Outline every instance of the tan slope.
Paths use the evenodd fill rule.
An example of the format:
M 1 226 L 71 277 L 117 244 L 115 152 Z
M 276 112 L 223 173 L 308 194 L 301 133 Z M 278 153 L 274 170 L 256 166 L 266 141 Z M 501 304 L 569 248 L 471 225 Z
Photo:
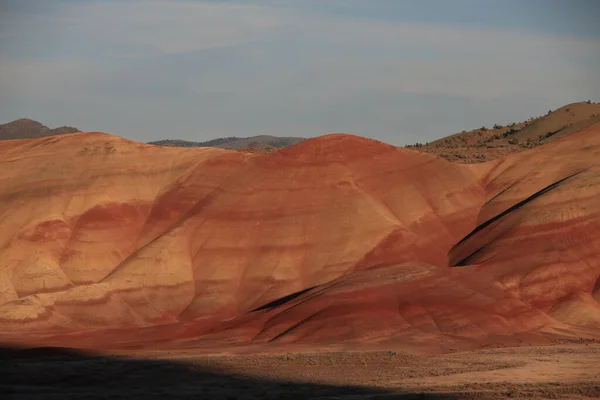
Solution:
M 496 125 L 492 127 L 485 127 L 455 134 L 432 141 L 426 146 L 435 147 L 476 146 L 494 139 L 514 139 L 525 142 L 529 139 L 535 141 L 546 139 L 554 140 L 559 137 L 576 131 L 598 122 L 597 117 L 600 117 L 600 103 L 586 102 L 579 102 L 566 105 L 545 115 L 525 121 L 506 125 Z
M 538 118 L 533 118 L 523 122 L 510 124 L 505 126 L 494 125 L 494 127 L 482 128 L 466 132 L 458 133 L 420 146 L 407 146 L 417 150 L 437 155 L 450 161 L 461 163 L 480 163 L 500 158 L 545 144 L 594 124 L 600 122 L 600 103 L 580 102 L 567 105 Z
M 596 103 L 578 102 L 569 104 L 551 112 L 552 113 L 534 120 L 534 122 L 510 136 L 522 141 L 533 140 L 540 140 L 551 141 L 591 125 L 600 121 L 600 103 Z

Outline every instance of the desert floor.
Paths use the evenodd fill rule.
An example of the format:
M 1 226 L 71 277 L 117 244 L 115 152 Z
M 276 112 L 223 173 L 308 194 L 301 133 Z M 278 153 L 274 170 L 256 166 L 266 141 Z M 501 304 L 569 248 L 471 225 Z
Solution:
M 72 350 L 47 348 L 24 350 L 0 350 L 0 396 L 4 399 L 160 399 L 383 399 L 493 399 L 516 398 L 547 399 L 579 399 L 600 398 L 600 344 L 596 340 L 576 343 L 565 343 L 549 346 L 500 348 L 435 355 L 413 355 L 392 351 L 301 352 L 268 354 L 194 354 L 194 350 L 149 353 L 144 356 L 128 354 L 111 355 L 85 354 Z

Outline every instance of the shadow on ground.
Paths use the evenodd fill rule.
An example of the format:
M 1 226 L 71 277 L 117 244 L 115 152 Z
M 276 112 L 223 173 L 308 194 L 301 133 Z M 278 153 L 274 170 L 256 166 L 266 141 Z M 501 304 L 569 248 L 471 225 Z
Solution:
M 220 399 L 235 400 L 258 399 L 454 399 L 459 397 L 445 394 L 405 393 L 391 393 L 377 389 L 355 386 L 341 386 L 272 380 L 232 374 L 187 363 L 161 360 L 135 359 L 113 356 L 100 356 L 62 348 L 44 348 L 22 349 L 0 348 L 0 398 L 5 399 L 203 399 Z

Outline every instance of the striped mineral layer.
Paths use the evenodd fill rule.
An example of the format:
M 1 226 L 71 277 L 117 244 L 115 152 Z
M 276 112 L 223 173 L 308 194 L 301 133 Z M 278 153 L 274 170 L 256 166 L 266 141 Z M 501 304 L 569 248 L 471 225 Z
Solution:
M 434 156 L 355 136 L 338 134 L 314 138 L 271 154 L 250 154 L 211 148 L 174 148 L 145 145 L 98 132 L 0 142 L 0 340 L 6 343 L 29 343 L 101 348 L 283 344 L 379 343 L 432 346 L 445 342 L 487 344 L 513 340 L 600 336 L 600 123 L 549 144 L 477 166 L 453 164 Z

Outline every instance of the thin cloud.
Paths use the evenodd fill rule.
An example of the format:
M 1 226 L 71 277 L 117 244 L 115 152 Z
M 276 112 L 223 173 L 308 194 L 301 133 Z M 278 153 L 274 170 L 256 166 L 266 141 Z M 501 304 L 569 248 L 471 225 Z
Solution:
M 171 135 L 168 129 L 176 124 L 180 137 L 194 139 L 263 133 L 313 136 L 326 131 L 348 131 L 397 142 L 416 140 L 421 133 L 432 137 L 471 126 L 460 118 L 471 117 L 473 126 L 515 118 L 515 109 L 525 117 L 564 103 L 587 99 L 600 92 L 600 80 L 596 78 L 600 52 L 600 42 L 579 37 L 548 35 L 526 32 L 413 22 L 403 23 L 324 14 L 308 8 L 287 8 L 277 1 L 254 6 L 229 2 L 137 1 L 76 2 L 52 14 L 23 14 L 11 21 L 18 32 L 26 32 L 30 39 L 21 46 L 55 46 L 59 59 L 4 58 L 0 63 L 1 115 L 13 114 L 20 104 L 40 113 L 56 107 L 80 115 L 93 115 L 96 128 L 145 141 Z M 425 111 L 414 105 L 426 97 L 432 106 Z M 417 120 L 427 118 L 427 113 L 445 116 L 446 120 L 428 119 L 420 125 Z M 414 139 L 389 139 L 398 133 Z M 197 132 L 198 120 L 202 120 L 202 132 Z M 22 42 L 7 38 L 15 47 Z
M 276 30 L 281 22 L 261 8 L 247 5 L 215 3 L 195 3 L 184 1 L 144 1 L 118 2 L 112 1 L 92 4 L 79 3 L 76 7 L 69 8 L 65 17 L 69 19 L 79 33 L 118 47 L 129 47 L 134 50 L 123 55 L 131 57 L 148 57 L 216 49 L 225 47 L 241 45 L 262 38 Z M 82 18 L 85 16 L 93 16 L 93 18 Z

